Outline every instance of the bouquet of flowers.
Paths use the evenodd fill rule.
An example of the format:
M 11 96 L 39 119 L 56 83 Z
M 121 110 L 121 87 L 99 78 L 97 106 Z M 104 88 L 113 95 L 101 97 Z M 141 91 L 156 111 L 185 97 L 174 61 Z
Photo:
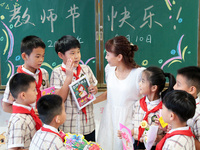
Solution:
M 85 138 L 84 140 L 84 136 L 80 134 L 76 135 L 78 134 L 73 134 L 67 133 L 65 134 L 61 131 L 59 132 L 61 136 L 64 140 L 64 143 L 66 147 L 66 149 L 71 150 L 103 150 L 98 143 L 94 142 L 88 142 Z

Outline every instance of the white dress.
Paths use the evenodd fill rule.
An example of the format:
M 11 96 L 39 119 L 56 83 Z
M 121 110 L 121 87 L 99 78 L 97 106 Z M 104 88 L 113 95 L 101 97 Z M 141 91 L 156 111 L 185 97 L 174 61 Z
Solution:
M 119 129 L 119 123 L 121 123 L 130 129 L 134 128 L 133 127 L 132 122 L 133 106 L 137 100 L 141 98 L 141 96 L 139 93 L 139 80 L 140 82 L 142 71 L 146 68 L 140 68 L 132 69 L 132 70 L 129 74 L 124 80 L 120 80 L 116 77 L 115 72 L 115 68 L 117 67 L 110 67 L 110 65 L 107 65 L 105 69 L 106 76 L 107 90 L 107 102 L 105 107 L 104 110 L 99 129 L 97 141 L 101 146 L 104 150 L 123 150 L 122 141 L 118 138 L 117 133 Z

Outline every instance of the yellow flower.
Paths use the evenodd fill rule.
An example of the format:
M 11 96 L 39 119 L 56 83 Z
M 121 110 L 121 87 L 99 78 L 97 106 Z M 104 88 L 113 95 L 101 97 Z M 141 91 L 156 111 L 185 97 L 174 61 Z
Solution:
M 144 119 L 140 124 L 141 128 L 146 128 L 148 124 L 147 123 Z
M 144 142 L 147 142 L 147 136 L 144 137 Z

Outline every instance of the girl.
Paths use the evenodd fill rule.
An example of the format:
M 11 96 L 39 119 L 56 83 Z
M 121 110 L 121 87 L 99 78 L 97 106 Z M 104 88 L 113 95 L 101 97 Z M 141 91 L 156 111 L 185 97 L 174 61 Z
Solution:
M 162 109 L 162 104 L 161 100 L 167 92 L 172 91 L 175 83 L 175 79 L 173 75 L 169 73 L 164 73 L 160 68 L 156 67 L 149 67 L 143 71 L 142 75 L 142 79 L 139 84 L 140 90 L 140 94 L 145 95 L 144 97 L 135 103 L 134 112 L 134 114 L 132 120 L 133 124 L 133 128 L 131 132 L 135 140 L 134 147 L 134 149 L 145 149 L 143 142 L 145 136 L 144 133 L 145 128 L 140 127 L 142 126 L 141 122 L 147 122 L 148 126 L 152 125 L 152 124 L 156 125 L 154 122 L 156 117 L 159 116 L 160 111 L 158 110 Z M 167 76 L 169 79 L 169 87 L 164 92 L 163 90 L 165 86 L 166 78 Z M 158 133 L 157 140 L 159 140 L 159 136 L 161 139 L 163 131 L 159 130 L 158 129 Z M 121 137 L 121 133 L 122 132 L 118 131 L 119 135 L 117 136 Z M 152 148 L 153 149 L 155 149 L 155 143 Z
M 103 115 L 101 121 L 99 130 L 97 140 L 104 150 L 118 150 L 122 149 L 122 144 L 121 140 L 117 136 L 117 131 L 119 128 L 119 123 L 121 123 L 131 129 L 132 129 L 131 117 L 133 112 L 132 108 L 136 100 L 140 98 L 141 96 L 139 92 L 139 80 L 141 79 L 141 75 L 144 68 L 139 67 L 135 62 L 133 58 L 134 58 L 134 52 L 138 50 L 138 47 L 135 45 L 131 45 L 129 41 L 123 36 L 117 36 L 112 39 L 108 40 L 105 45 L 106 51 L 107 52 L 106 57 L 108 64 L 105 69 L 107 87 L 107 91 L 105 92 L 96 99 L 95 103 L 102 101 L 107 99 L 107 103 L 104 109 Z

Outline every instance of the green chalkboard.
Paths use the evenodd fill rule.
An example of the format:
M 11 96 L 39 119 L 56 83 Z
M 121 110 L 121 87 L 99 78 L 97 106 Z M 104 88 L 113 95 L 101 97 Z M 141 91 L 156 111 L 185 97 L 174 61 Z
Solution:
M 83 0 L 85 1 L 77 0 L 0 0 L 0 36 L 1 70 L 1 85 L 5 85 L 10 76 L 16 72 L 17 66 L 23 64 L 20 52 L 20 45 L 21 41 L 25 36 L 30 35 L 35 35 L 39 37 L 44 41 L 46 45 L 45 58 L 42 68 L 44 68 L 51 74 L 52 69 L 58 66 L 61 62 L 56 53 L 54 49 L 55 43 L 58 39 L 64 35 L 71 35 L 77 38 L 81 44 L 81 56 L 82 54 L 81 62 L 90 66 L 94 73 L 96 73 L 95 50 L 95 1 L 91 0 Z
M 131 43 L 138 45 L 139 49 L 135 54 L 135 59 L 137 63 L 141 66 L 147 67 L 152 65 L 160 67 L 166 72 L 170 72 L 176 75 L 176 70 L 182 67 L 186 66 L 193 65 L 197 66 L 198 38 L 198 12 L 199 0 L 123 0 L 119 0 L 109 1 L 105 0 L 103 5 L 104 19 L 104 43 L 109 39 L 114 37 L 118 35 L 123 35 L 127 37 Z M 108 63 L 104 58 L 104 66 Z

